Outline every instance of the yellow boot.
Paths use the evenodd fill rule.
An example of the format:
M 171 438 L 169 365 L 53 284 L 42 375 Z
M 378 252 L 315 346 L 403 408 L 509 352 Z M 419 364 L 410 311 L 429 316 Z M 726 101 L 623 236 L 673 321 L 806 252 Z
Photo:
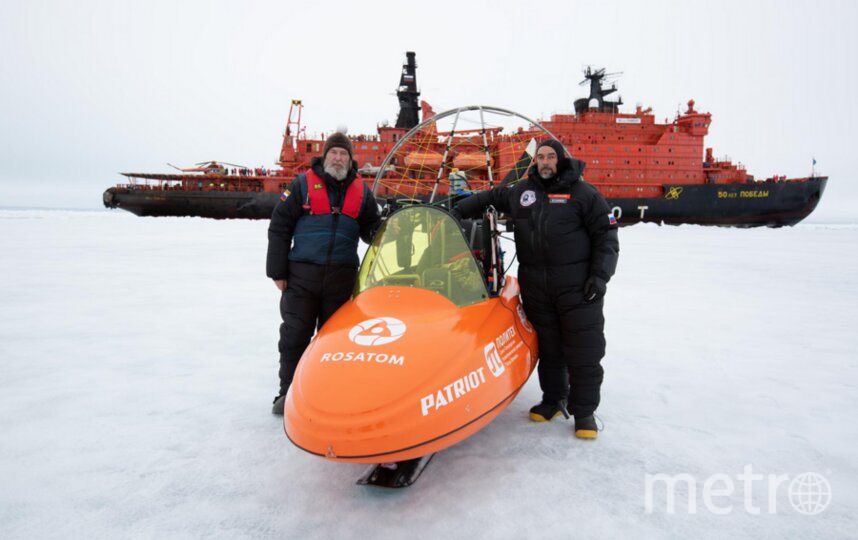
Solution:
M 539 422 L 546 422 L 551 420 L 561 414 L 567 419 L 570 417 L 566 410 L 566 400 L 561 400 L 556 402 L 543 401 L 531 408 L 529 413 L 529 417 L 532 421 Z
M 575 436 L 582 439 L 597 439 L 598 429 L 594 415 L 590 415 L 585 417 L 575 417 Z

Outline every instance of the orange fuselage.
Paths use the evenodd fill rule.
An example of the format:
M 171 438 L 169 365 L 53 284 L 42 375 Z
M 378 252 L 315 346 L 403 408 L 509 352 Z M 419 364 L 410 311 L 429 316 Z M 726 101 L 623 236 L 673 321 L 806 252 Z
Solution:
M 333 460 L 367 463 L 396 462 L 436 452 L 462 440 L 484 427 L 512 401 L 533 371 L 537 357 L 536 336 L 520 305 L 517 280 L 509 277 L 500 296 L 460 308 L 440 294 L 423 288 L 403 286 L 379 286 L 363 292 L 346 304 L 324 325 L 301 359 L 285 404 L 284 425 L 289 440 L 306 451 Z

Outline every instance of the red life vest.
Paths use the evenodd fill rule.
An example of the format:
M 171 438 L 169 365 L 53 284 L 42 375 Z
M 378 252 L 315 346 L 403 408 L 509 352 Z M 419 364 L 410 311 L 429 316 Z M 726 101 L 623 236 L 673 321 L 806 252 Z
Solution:
M 325 181 L 311 169 L 306 172 L 308 196 L 308 205 L 311 215 L 321 215 L 335 213 L 342 213 L 356 220 L 362 207 L 364 196 L 364 188 L 362 179 L 358 175 L 349 185 L 346 190 L 342 208 L 331 208 Z

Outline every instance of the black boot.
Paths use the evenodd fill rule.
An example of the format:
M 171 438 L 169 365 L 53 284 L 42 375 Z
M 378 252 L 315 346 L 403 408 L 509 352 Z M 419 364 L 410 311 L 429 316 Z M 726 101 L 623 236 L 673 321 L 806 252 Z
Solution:
M 282 416 L 284 413 L 285 398 L 286 398 L 285 394 L 280 394 L 274 398 L 272 409 L 272 414 Z
M 558 401 L 543 401 L 531 408 L 529 413 L 529 417 L 532 421 L 541 422 L 546 422 L 561 414 L 568 419 L 569 415 L 566 409 L 566 400 L 560 400 Z
M 598 427 L 594 415 L 590 415 L 585 417 L 575 417 L 575 436 L 582 439 L 597 439 Z

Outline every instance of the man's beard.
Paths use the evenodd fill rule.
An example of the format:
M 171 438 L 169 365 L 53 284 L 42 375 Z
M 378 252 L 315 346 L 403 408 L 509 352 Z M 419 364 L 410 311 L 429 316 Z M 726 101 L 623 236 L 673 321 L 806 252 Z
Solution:
M 324 172 L 326 173 L 338 181 L 342 181 L 346 178 L 348 171 L 347 167 L 343 166 L 338 166 L 331 164 L 324 164 Z
M 556 172 L 551 169 L 546 167 L 546 168 L 539 169 L 539 174 L 542 179 L 546 180 L 550 179 L 555 176 Z

